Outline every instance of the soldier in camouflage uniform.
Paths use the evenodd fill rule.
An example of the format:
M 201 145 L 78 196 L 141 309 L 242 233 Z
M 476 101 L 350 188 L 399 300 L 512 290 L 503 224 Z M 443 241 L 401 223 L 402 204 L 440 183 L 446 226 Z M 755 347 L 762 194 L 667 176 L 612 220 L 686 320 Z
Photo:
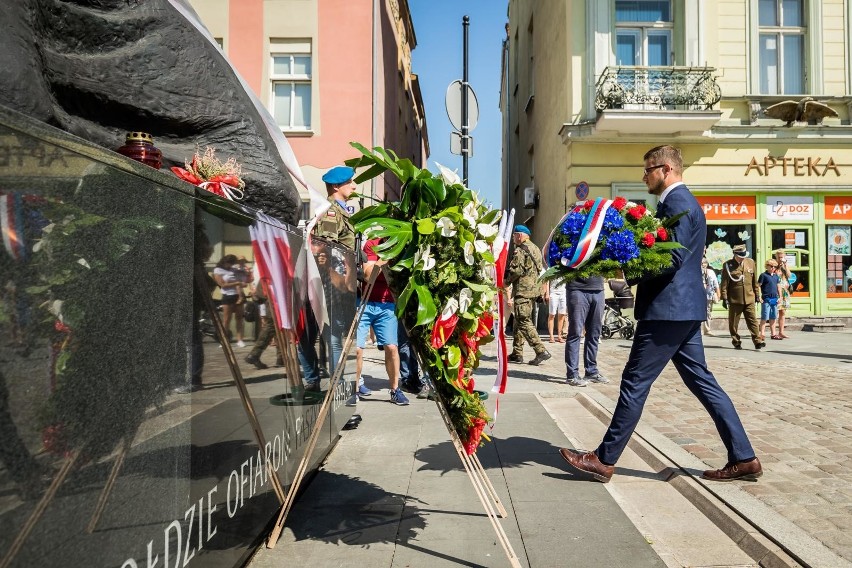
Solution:
M 505 284 L 513 286 L 512 302 L 515 325 L 513 347 L 513 351 L 508 360 L 514 362 L 523 362 L 523 347 L 527 340 L 533 348 L 537 356 L 528 363 L 536 366 L 551 357 L 540 339 L 532 318 L 534 306 L 538 297 L 543 296 L 542 285 L 537 281 L 543 267 L 543 260 L 540 250 L 530 242 L 530 230 L 525 225 L 517 225 L 514 229 L 513 237 L 515 245 L 515 250 L 507 270 Z
M 326 185 L 328 197 L 331 206 L 315 227 L 313 232 L 315 236 L 338 242 L 350 249 L 355 250 L 355 231 L 349 217 L 349 213 L 346 208 L 346 202 L 357 188 L 353 180 L 356 170 L 347 166 L 337 166 L 330 169 L 322 178 Z

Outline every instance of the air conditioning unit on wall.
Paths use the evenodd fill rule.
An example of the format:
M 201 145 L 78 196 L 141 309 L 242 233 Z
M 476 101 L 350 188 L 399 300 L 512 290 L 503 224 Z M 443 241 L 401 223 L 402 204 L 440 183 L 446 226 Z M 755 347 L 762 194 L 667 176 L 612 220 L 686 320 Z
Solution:
M 534 187 L 525 187 L 524 190 L 523 201 L 523 205 L 525 209 L 536 209 L 538 206 L 538 195 Z

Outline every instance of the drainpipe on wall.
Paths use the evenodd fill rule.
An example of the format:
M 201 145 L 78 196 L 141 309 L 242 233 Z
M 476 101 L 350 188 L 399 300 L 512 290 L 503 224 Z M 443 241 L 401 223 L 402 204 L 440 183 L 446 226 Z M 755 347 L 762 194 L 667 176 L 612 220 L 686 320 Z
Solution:
M 373 22 L 372 31 L 373 36 L 372 47 L 372 115 L 371 134 L 372 148 L 378 145 L 377 135 L 378 131 L 378 123 L 377 113 L 378 103 L 378 82 L 379 78 L 378 67 L 379 48 L 378 50 L 379 28 L 380 24 L 379 20 L 380 16 L 379 0 L 373 0 L 372 15 Z M 375 203 L 376 195 L 376 185 L 378 177 L 373 177 L 370 182 L 370 193 L 373 200 L 371 204 Z M 360 206 L 364 208 L 363 197 Z

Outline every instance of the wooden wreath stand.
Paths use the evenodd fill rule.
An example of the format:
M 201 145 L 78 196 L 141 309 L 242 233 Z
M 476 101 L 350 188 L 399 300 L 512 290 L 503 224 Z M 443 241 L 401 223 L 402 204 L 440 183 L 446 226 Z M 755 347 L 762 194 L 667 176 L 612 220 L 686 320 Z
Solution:
M 512 568 L 520 568 L 521 564 L 511 545 L 498 517 L 507 518 L 506 511 L 476 454 L 468 455 L 452 423 L 443 400 L 435 389 L 430 377 L 430 387 L 436 395 L 435 401 L 454 447 L 458 455 L 504 551 Z M 364 301 L 359 307 L 349 330 L 338 361 L 309 439 L 305 453 L 300 463 L 285 501 L 279 513 L 273 528 L 266 542 L 267 548 L 274 548 L 280 536 L 298 490 L 306 472 L 310 456 L 315 447 L 324 421 L 328 414 L 334 392 L 343 375 L 343 363 L 352 347 L 360 318 L 368 302 Z M 380 271 L 374 270 L 369 277 L 363 297 L 368 298 Z

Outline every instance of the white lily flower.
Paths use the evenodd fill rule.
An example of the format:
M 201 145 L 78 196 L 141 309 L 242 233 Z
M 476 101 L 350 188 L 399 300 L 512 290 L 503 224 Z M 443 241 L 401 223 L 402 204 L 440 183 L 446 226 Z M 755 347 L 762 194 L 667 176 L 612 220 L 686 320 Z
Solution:
M 41 250 L 44 240 L 37 240 L 34 244 L 32 248 L 32 252 L 35 253 L 39 252 L 39 250 Z
M 435 163 L 438 168 L 445 185 L 449 186 L 458 184 L 462 184 L 462 181 L 456 170 L 452 170 L 436 162 Z
M 467 265 L 474 265 L 474 246 L 472 242 L 466 241 L 464 244 L 464 259 Z
M 43 228 L 42 232 L 46 234 L 50 234 L 55 227 L 55 223 L 51 223 Z
M 48 311 L 62 321 L 62 312 L 63 300 L 53 300 L 48 307 Z
M 418 266 L 422 261 L 422 267 L 423 271 L 432 269 L 436 265 L 436 260 L 431 256 L 430 251 L 430 245 L 426 245 L 425 248 L 419 249 L 415 253 L 414 262 L 414 266 Z
M 462 313 L 466 313 L 472 302 L 473 294 L 472 290 L 469 288 L 464 288 L 460 291 L 459 298 L 459 311 Z
M 482 237 L 488 238 L 496 235 L 498 230 L 497 226 L 493 224 L 487 224 L 481 223 L 477 225 L 477 230 Z
M 478 216 L 478 212 L 477 207 L 475 203 L 471 201 L 464 207 L 462 212 L 465 220 L 469 225 L 471 227 L 476 227 L 477 223 Z
M 77 260 L 77 263 L 84 267 L 88 269 L 91 269 L 91 267 L 87 261 L 83 258 L 82 257 Z
M 483 240 L 474 240 L 474 247 L 477 252 L 481 254 L 490 250 L 488 243 Z
M 442 311 L 441 318 L 442 320 L 446 319 L 450 317 L 454 314 L 458 312 L 459 308 L 459 304 L 458 300 L 454 297 L 450 297 L 444 307 Z
M 479 305 L 483 307 L 487 307 L 493 302 L 494 298 L 494 294 L 491 290 L 487 290 L 481 294 L 479 301 Z
M 456 235 L 457 231 L 453 222 L 450 218 L 446 217 L 441 217 L 436 224 L 437 228 L 440 229 L 441 235 L 444 237 L 451 237 Z

